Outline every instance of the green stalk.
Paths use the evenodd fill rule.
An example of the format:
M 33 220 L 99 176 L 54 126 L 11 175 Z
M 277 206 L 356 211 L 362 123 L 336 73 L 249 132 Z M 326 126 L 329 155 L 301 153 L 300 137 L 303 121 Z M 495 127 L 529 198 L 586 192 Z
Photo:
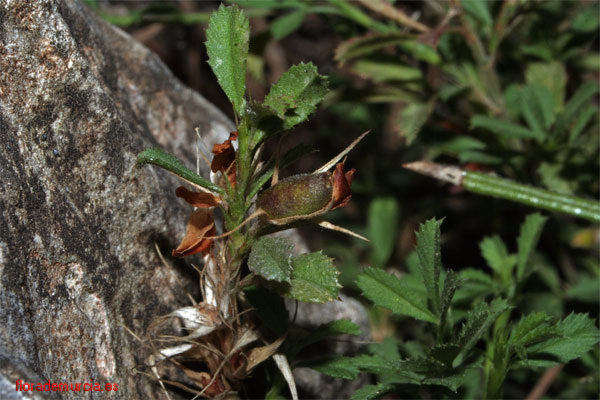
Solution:
M 373 19 L 366 14 L 358 8 L 350 4 L 344 0 L 329 0 L 329 3 L 333 5 L 339 9 L 342 15 L 369 29 L 382 33 L 387 33 L 395 30 L 391 27 Z
M 560 212 L 574 216 L 584 218 L 593 222 L 600 223 L 600 203 L 598 202 L 564 194 L 553 192 L 539 188 L 528 186 L 512 181 L 503 178 L 477 172 L 466 172 L 462 182 L 463 187 L 468 190 L 473 192 L 514 201 L 534 207 L 556 212 Z
M 472 192 L 513 201 L 549 211 L 558 212 L 589 220 L 596 223 L 600 223 L 600 202 L 529 186 L 499 177 L 483 173 L 466 171 L 456 167 L 427 162 L 413 162 L 403 166 L 407 168 L 426 175 L 458 185 Z

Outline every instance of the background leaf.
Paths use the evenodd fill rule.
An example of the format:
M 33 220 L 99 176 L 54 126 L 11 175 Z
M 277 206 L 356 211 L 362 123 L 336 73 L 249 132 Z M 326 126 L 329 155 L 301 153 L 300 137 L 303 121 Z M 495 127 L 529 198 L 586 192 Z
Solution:
M 397 229 L 399 222 L 399 207 L 396 199 L 387 197 L 381 197 L 373 200 L 369 205 L 368 218 L 368 230 L 373 250 L 371 259 L 374 266 L 383 268 L 391 255 L 396 243 Z
M 563 64 L 554 60 L 553 62 L 537 63 L 532 63 L 528 64 L 525 74 L 526 83 L 530 86 L 541 86 L 549 89 L 554 100 L 554 111 L 558 112 L 562 111 L 564 105 L 565 91 L 567 80 L 567 76 L 565 68 Z
M 305 10 L 295 10 L 278 18 L 271 23 L 270 27 L 271 35 L 276 39 L 281 39 L 287 36 L 297 30 L 301 25 L 305 15 Z
M 479 243 L 482 255 L 491 269 L 501 277 L 504 283 L 508 283 L 514 267 L 516 263 L 516 259 L 513 255 L 509 255 L 505 245 L 501 238 L 496 235 L 496 236 L 484 238 L 484 240 Z
M 554 107 L 554 100 L 552 94 L 549 89 L 543 86 L 535 85 L 530 85 L 521 89 L 521 112 L 529 127 L 540 136 L 547 137 L 547 131 L 555 120 Z
M 291 67 L 288 71 L 284 73 L 277 83 L 272 86 L 264 101 L 264 105 L 270 107 L 284 122 L 284 128 L 289 129 L 301 122 L 307 119 L 309 115 L 315 111 L 317 104 L 321 102 L 327 91 L 327 81 L 326 77 L 319 75 L 316 67 L 311 63 L 306 64 L 302 63 Z
M 565 106 L 564 111 L 558 118 L 556 125 L 556 130 L 558 134 L 567 132 L 571 125 L 576 119 L 580 112 L 585 109 L 584 105 L 588 101 L 600 91 L 600 87 L 594 82 L 589 82 L 581 85 L 573 95 Z
M 437 99 L 432 97 L 427 103 L 414 102 L 406 104 L 399 113 L 395 122 L 395 128 L 398 132 L 399 135 L 405 139 L 407 144 L 411 144 L 416 138 L 418 134 L 426 123 L 434 110 Z
M 279 237 L 263 236 L 254 243 L 251 250 L 248 262 L 249 269 L 258 275 L 268 280 L 273 280 L 279 282 L 284 281 L 290 283 L 292 275 L 292 263 L 291 263 L 293 244 L 289 239 Z
M 413 291 L 398 278 L 383 271 L 369 267 L 357 277 L 357 283 L 363 294 L 377 305 L 390 309 L 393 313 L 410 316 L 417 319 L 433 323 L 437 323 L 438 321 L 435 315 L 428 310 L 426 298 L 421 297 L 418 292 Z
M 517 280 L 520 281 L 529 273 L 529 264 L 531 256 L 536 246 L 547 218 L 538 213 L 527 215 L 527 217 L 523 224 L 522 223 L 520 234 L 517 240 L 518 249 L 517 258 Z
M 356 61 L 352 67 L 353 72 L 364 78 L 372 80 L 376 82 L 391 81 L 405 81 L 416 80 L 422 78 L 422 72 L 418 69 L 404 64 L 391 59 L 381 57 L 377 58 L 370 57 L 372 58 L 363 58 Z
M 461 4 L 465 11 L 486 25 L 490 26 L 493 22 L 488 6 L 488 4 L 486 1 L 470 0 L 462 0 Z
M 493 133 L 505 138 L 532 139 L 543 140 L 544 138 L 543 134 L 513 123 L 501 119 L 480 115 L 476 115 L 471 118 L 470 124 L 471 128 L 483 128 Z
M 249 21 L 239 7 L 235 6 L 227 7 L 221 5 L 218 11 L 211 16 L 206 34 L 207 39 L 206 46 L 210 65 L 221 87 L 233 105 L 235 113 L 239 116 L 244 115 L 245 101 L 246 58 L 248 53 L 249 33 Z

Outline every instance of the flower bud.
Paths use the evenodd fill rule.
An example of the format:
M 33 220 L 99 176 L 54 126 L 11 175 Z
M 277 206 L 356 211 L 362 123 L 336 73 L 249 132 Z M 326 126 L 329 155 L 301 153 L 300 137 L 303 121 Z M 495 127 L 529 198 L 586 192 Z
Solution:
M 262 209 L 270 221 L 276 223 L 286 223 L 301 219 L 305 219 L 325 213 L 331 208 L 331 202 L 333 194 L 333 186 L 330 173 L 319 173 L 315 174 L 299 174 L 284 179 L 261 193 L 257 200 L 256 205 L 258 209 Z
M 345 172 L 343 163 L 338 163 L 333 173 L 326 172 L 294 175 L 280 181 L 259 195 L 256 203 L 257 209 L 262 210 L 271 223 L 280 225 L 299 220 L 304 220 L 320 216 L 333 209 L 345 206 L 351 197 L 350 187 L 355 169 Z

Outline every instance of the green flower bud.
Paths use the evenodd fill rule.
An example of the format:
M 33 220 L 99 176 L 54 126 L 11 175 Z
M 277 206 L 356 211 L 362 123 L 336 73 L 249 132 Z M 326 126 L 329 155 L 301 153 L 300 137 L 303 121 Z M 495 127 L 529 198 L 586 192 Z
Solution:
M 307 174 L 299 174 L 284 179 L 280 181 L 260 194 L 256 202 L 257 209 L 262 209 L 269 220 L 276 224 L 282 224 L 291 222 L 295 220 L 311 218 L 325 213 L 332 207 L 333 185 L 330 173 L 325 173 Z

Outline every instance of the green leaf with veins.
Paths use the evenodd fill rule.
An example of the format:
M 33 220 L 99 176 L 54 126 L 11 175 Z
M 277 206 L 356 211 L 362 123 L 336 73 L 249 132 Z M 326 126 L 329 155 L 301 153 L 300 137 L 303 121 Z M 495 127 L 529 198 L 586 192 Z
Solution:
M 410 316 L 417 319 L 437 324 L 438 320 L 435 315 L 430 312 L 427 306 L 427 299 L 424 293 L 415 291 L 398 278 L 392 275 L 387 274 L 385 271 L 369 267 L 357 277 L 357 284 L 365 296 L 371 300 L 376 305 L 390 309 L 395 314 Z
M 306 64 L 301 63 L 291 67 L 288 71 L 284 73 L 277 83 L 272 86 L 270 91 L 266 97 L 263 104 L 273 110 L 284 123 L 284 129 L 289 129 L 307 119 L 309 115 L 315 111 L 317 104 L 321 102 L 327 92 L 327 78 L 319 74 L 316 67 L 311 63 Z
M 293 244 L 289 239 L 277 237 L 263 236 L 253 244 L 248 261 L 249 269 L 265 279 L 280 282 L 284 281 L 290 283 L 292 275 L 292 263 L 291 263 Z
M 341 286 L 338 281 L 339 273 L 331 261 L 333 260 L 320 252 L 305 254 L 292 258 L 293 272 L 292 270 L 290 285 L 284 292 L 285 296 L 295 299 L 306 302 L 322 303 L 327 301 L 334 300 L 338 297 L 339 290 Z
M 210 65 L 221 87 L 231 102 L 235 112 L 239 117 L 245 114 L 246 65 L 248 52 L 249 34 L 249 21 L 240 8 L 236 6 L 226 7 L 222 4 L 216 13 L 211 16 L 206 34 L 207 39 L 206 46 Z

